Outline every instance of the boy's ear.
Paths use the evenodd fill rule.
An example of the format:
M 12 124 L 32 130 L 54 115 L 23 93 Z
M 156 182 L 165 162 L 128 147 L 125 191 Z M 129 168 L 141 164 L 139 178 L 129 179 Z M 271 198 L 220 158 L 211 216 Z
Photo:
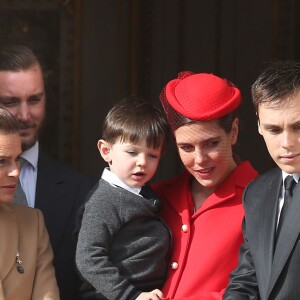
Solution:
M 103 159 L 108 163 L 112 162 L 111 161 L 110 153 L 111 149 L 111 144 L 102 139 L 100 139 L 97 144 L 98 149 Z

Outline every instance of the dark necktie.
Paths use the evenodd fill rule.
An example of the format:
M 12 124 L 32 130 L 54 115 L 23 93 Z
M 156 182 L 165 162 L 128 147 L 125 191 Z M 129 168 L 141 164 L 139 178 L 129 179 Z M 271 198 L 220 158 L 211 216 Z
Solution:
M 14 195 L 14 198 L 12 202 L 14 203 L 28 206 L 28 204 L 25 193 L 20 183 L 20 178 L 17 183 Z M 27 160 L 22 157 L 20 157 L 20 173 L 22 167 L 26 161 Z
M 146 186 L 143 186 L 139 194 L 143 196 L 145 198 L 152 201 L 153 204 L 157 210 L 158 212 L 161 208 L 161 204 L 158 198 L 154 192 L 150 187 L 149 185 L 144 185 Z
M 287 176 L 284 182 L 285 189 L 284 198 L 284 204 L 281 211 L 280 216 L 280 217 L 276 233 L 276 238 L 277 240 L 280 233 L 284 219 L 288 210 L 288 208 L 291 202 L 295 185 L 296 185 L 296 181 L 294 180 L 293 176 L 289 175 L 290 176 Z

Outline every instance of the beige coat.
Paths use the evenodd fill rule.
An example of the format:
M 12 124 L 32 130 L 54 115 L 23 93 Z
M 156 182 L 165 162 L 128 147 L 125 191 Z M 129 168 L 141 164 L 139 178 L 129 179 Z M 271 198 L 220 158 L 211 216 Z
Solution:
M 37 209 L 28 208 L 23 206 L 11 204 L 0 204 L 0 300 L 15 300 L 19 299 L 26 300 L 56 300 L 60 299 L 56 281 L 54 268 L 52 264 L 53 254 L 48 235 L 46 230 L 42 213 Z M 17 257 L 17 253 L 19 253 L 19 263 Z

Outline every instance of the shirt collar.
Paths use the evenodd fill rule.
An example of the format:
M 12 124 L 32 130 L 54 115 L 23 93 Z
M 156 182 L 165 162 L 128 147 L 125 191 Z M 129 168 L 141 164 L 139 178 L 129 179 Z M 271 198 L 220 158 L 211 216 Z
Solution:
M 113 173 L 107 168 L 105 168 L 102 173 L 101 178 L 108 182 L 109 183 L 114 186 L 117 186 L 125 189 L 135 194 L 139 194 L 141 188 L 134 188 L 127 185 L 122 181 L 121 181 L 117 175 Z
M 294 180 L 298 183 L 299 182 L 300 174 L 300 173 L 289 174 L 284 171 L 282 171 L 282 175 L 283 181 L 284 183 L 285 178 L 290 175 L 293 176 Z
M 32 166 L 35 169 L 33 170 L 37 170 L 38 157 L 39 151 L 39 145 L 38 140 L 32 147 L 24 151 L 21 156 L 27 160 Z

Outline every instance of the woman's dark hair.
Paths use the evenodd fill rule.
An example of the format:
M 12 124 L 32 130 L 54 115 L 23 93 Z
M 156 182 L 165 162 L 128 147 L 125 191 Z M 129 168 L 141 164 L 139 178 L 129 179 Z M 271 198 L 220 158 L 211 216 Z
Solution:
M 165 109 L 169 124 L 171 125 L 172 129 L 173 132 L 180 127 L 186 125 L 193 124 L 198 122 L 198 120 L 193 120 L 186 117 L 177 112 L 167 101 L 164 104 L 164 109 Z M 215 119 L 218 123 L 221 128 L 227 133 L 229 133 L 230 132 L 232 128 L 232 124 L 235 118 L 237 118 L 237 112 L 236 110 L 220 118 L 216 119 Z
M 11 134 L 18 133 L 19 131 L 19 125 L 17 119 L 10 113 L 7 110 L 0 108 L 0 132 L 1 132 L 5 134 Z
M 169 105 L 167 101 L 164 103 L 164 107 L 168 120 L 168 121 L 171 126 L 173 134 L 174 136 L 174 131 L 180 127 L 193 124 L 198 124 L 196 123 L 200 121 L 190 119 L 182 115 L 176 111 Z M 237 110 L 235 110 L 230 113 L 226 115 L 215 120 L 224 131 L 228 134 L 229 134 L 232 128 L 233 121 L 237 118 L 238 118 L 237 114 Z M 235 145 L 233 145 L 232 148 L 233 153 L 232 153 L 234 161 L 238 163 L 242 162 L 240 157 L 235 151 Z M 202 121 L 200 122 L 204 122 L 206 121 Z

